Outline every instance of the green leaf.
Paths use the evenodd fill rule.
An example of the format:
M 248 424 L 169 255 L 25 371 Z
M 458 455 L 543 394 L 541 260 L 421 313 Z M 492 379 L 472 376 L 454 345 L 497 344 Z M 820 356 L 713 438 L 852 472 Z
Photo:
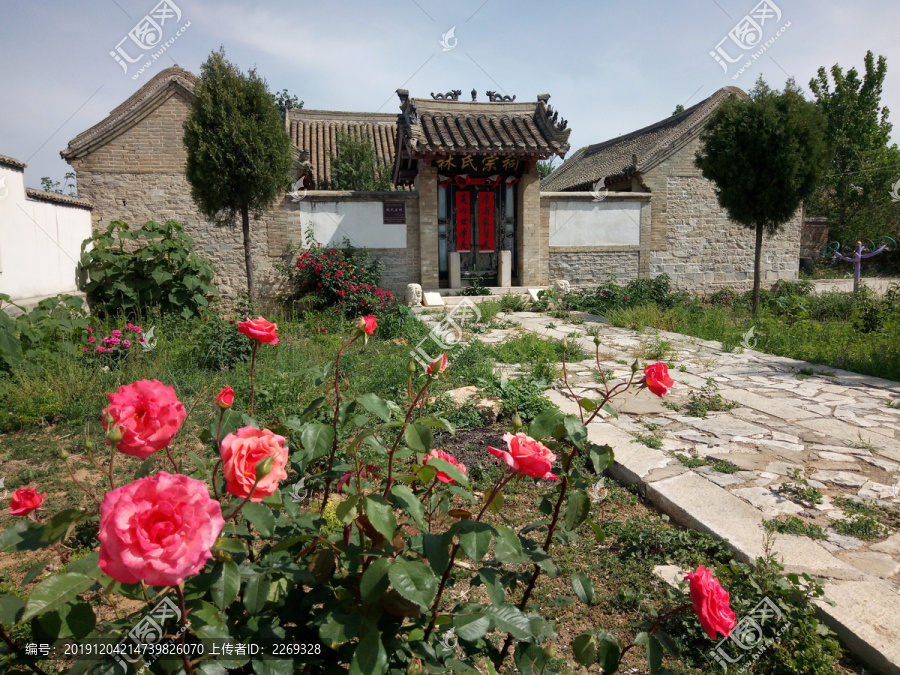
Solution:
M 432 466 L 438 471 L 444 473 L 458 484 L 466 486 L 470 486 L 467 476 L 461 472 L 458 468 L 443 458 L 432 457 L 427 460 L 426 466 Z
M 23 578 L 20 585 L 23 586 L 30 584 L 39 576 L 48 563 L 46 562 L 38 562 L 31 566 L 26 574 Z
M 56 610 L 44 613 L 38 619 L 41 627 L 48 635 L 58 639 L 74 638 L 76 640 L 82 639 L 92 632 L 96 623 L 96 617 L 92 608 L 87 602 L 77 602 L 63 605 Z
M 576 490 L 571 493 L 567 500 L 564 519 L 565 527 L 569 530 L 573 531 L 587 519 L 590 511 L 590 500 L 587 494 L 584 490 Z
M 519 642 L 516 646 L 514 657 L 514 661 L 518 672 L 522 675 L 544 675 L 548 659 L 543 647 L 537 644 L 526 642 Z
M 457 615 L 452 618 L 453 627 L 455 633 L 460 639 L 468 641 L 476 641 L 484 637 L 490 628 L 491 623 L 489 618 L 482 612 L 477 613 Z
M 315 459 L 329 454 L 332 450 L 334 438 L 334 430 L 332 426 L 321 424 L 311 424 L 301 433 L 301 443 L 304 448 L 310 455 L 311 459 Z
M 587 441 L 587 428 L 580 420 L 572 416 L 566 416 L 563 421 L 568 440 L 578 448 L 582 449 Z
M 651 635 L 647 647 L 647 656 L 650 675 L 657 675 L 662 665 L 663 651 L 663 647 L 659 640 L 655 636 Z
M 595 534 L 595 539 L 597 543 L 602 544 L 605 542 L 606 536 L 605 530 L 598 524 L 589 518 L 586 521 L 593 530 Z
M 274 536 L 274 531 L 276 523 L 274 514 L 269 507 L 262 503 L 248 502 L 243 508 L 241 512 L 249 522 L 253 524 L 262 536 L 266 538 L 270 538 Z
M 537 440 L 539 440 L 553 436 L 563 417 L 559 411 L 554 409 L 548 409 L 537 415 L 532 421 L 528 428 L 528 435 Z
M 215 543 L 213 548 L 230 553 L 246 553 L 247 551 L 240 539 L 229 537 L 220 537 Z
M 371 631 L 361 638 L 352 658 L 348 675 L 383 675 L 387 670 L 388 661 L 386 652 L 379 632 Z
M 503 605 L 506 601 L 506 595 L 505 588 L 501 580 L 498 570 L 489 568 L 482 568 L 478 573 L 479 578 L 483 584 L 493 605 Z
M 392 506 L 380 496 L 374 496 L 370 495 L 365 497 L 365 511 L 373 527 L 388 540 L 392 539 L 397 527 L 396 517 Z
M 609 445 L 597 446 L 595 445 L 591 447 L 590 456 L 595 472 L 599 475 L 604 471 L 613 463 L 614 457 L 613 449 Z
M 79 521 L 92 515 L 89 512 L 78 509 L 66 509 L 55 514 L 51 520 L 46 524 L 43 538 L 46 543 L 53 543 L 65 539 L 69 533 Z
M 408 446 L 414 451 L 426 454 L 432 449 L 432 432 L 429 426 L 418 421 L 416 421 L 406 427 L 404 431 L 404 438 Z
M 357 511 L 356 507 L 358 500 L 358 496 L 351 496 L 337 505 L 335 513 L 340 523 L 345 525 L 349 523 L 357 517 Z
M 74 561 L 68 564 L 66 570 L 68 572 L 82 574 L 96 580 L 100 578 L 103 574 L 99 567 L 99 552 L 95 551 L 82 558 Z
M 426 530 L 427 526 L 424 517 L 424 507 L 419 498 L 416 497 L 408 487 L 398 484 L 394 484 L 391 489 L 390 497 L 392 502 L 397 502 L 397 506 L 404 510 L 413 520 L 413 521 L 420 530 Z
M 401 596 L 417 604 L 425 611 L 429 608 L 436 594 L 438 582 L 430 567 L 418 562 L 403 560 L 399 560 L 391 564 L 388 572 L 391 583 Z
M 327 618 L 320 628 L 319 634 L 323 643 L 333 649 L 348 642 L 359 634 L 360 626 L 362 618 L 359 612 L 355 612 L 348 614 L 338 611 L 332 611 L 326 615 Z
M 436 575 L 442 575 L 446 569 L 449 562 L 449 544 L 443 535 L 427 533 L 422 534 L 424 552 L 431 568 Z
M 621 656 L 621 649 L 617 640 L 611 633 L 603 632 L 598 635 L 597 660 L 603 670 L 603 672 L 610 675 L 618 670 Z
M 213 601 L 216 607 L 223 610 L 233 603 L 237 597 L 240 587 L 241 578 L 239 569 L 236 563 L 232 561 L 223 561 L 216 564 L 212 572 L 212 584 L 210 588 L 210 593 Z
M 589 668 L 597 661 L 598 645 L 596 637 L 590 632 L 584 632 L 575 638 L 572 644 L 572 650 L 577 662 L 584 667 Z
M 8 628 L 18 623 L 24 611 L 25 601 L 17 596 L 10 594 L 4 594 L 0 596 L 0 624 L 4 625 Z
M 572 585 L 576 595 L 581 602 L 589 605 L 593 603 L 594 597 L 594 588 L 591 580 L 588 575 L 582 572 L 572 574 Z
M 256 675 L 291 675 L 295 672 L 293 664 L 290 660 L 274 657 L 267 659 L 255 659 L 251 660 L 252 672 Z
M 679 644 L 667 633 L 661 630 L 657 630 L 654 635 L 668 653 L 672 656 L 678 658 L 680 655 L 681 650 Z
M 596 402 L 587 398 L 583 397 L 579 399 L 579 405 L 587 412 L 591 412 L 596 409 Z
M 516 640 L 526 640 L 532 637 L 531 626 L 528 618 L 523 612 L 513 605 L 505 604 L 504 605 L 487 607 L 485 611 L 491 618 L 497 627 L 502 631 L 511 634 Z
M 607 412 L 615 418 L 618 418 L 618 413 L 615 409 L 611 404 L 607 402 L 602 407 L 603 410 Z
M 357 398 L 357 400 L 365 409 L 374 414 L 385 422 L 389 422 L 391 415 L 390 407 L 386 401 L 375 394 L 367 393 Z
M 360 593 L 364 602 L 372 602 L 377 599 L 387 591 L 389 584 L 389 580 L 387 576 L 388 570 L 391 560 L 387 558 L 378 558 L 372 562 L 363 574 L 360 581 Z
M 22 620 L 26 621 L 45 612 L 51 611 L 63 605 L 90 588 L 94 584 L 94 580 L 84 575 L 73 573 L 66 573 L 52 576 L 38 584 L 31 593 L 26 604 L 26 610 Z
M 492 541 L 492 529 L 490 525 L 486 523 L 467 520 L 459 521 L 459 538 L 460 546 L 465 555 L 475 562 L 480 562 L 487 553 L 490 548 Z
M 136 471 L 133 480 L 138 480 L 147 476 L 148 476 L 153 469 L 155 464 L 156 457 L 152 455 L 145 460 L 144 460 Z
M 11 552 L 35 550 L 44 548 L 45 544 L 43 540 L 44 530 L 44 525 L 24 519 L 14 521 L 0 536 L 0 552 Z
M 243 599 L 243 603 L 248 612 L 252 615 L 259 614 L 263 609 L 268 598 L 271 582 L 267 575 L 258 573 L 249 578 L 244 588 Z
M 498 525 L 494 527 L 497 535 L 494 551 L 494 556 L 497 561 L 503 564 L 518 564 L 526 562 L 528 559 L 523 550 L 521 542 L 518 535 L 510 528 L 502 525 Z

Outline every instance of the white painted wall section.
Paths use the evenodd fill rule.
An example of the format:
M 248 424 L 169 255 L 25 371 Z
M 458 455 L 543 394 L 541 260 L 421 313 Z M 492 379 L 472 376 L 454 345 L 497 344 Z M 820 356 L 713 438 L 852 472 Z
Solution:
M 304 232 L 311 222 L 318 242 L 328 246 L 339 247 L 345 237 L 354 247 L 384 249 L 405 249 L 407 245 L 407 234 L 406 225 L 383 224 L 383 209 L 381 201 L 371 202 L 334 202 L 310 201 L 300 203 L 297 211 L 291 214 L 294 219 L 299 218 Z
M 560 200 L 550 202 L 549 226 L 550 232 L 549 246 L 586 247 L 640 245 L 641 203 L 636 201 L 620 201 L 606 200 L 598 202 L 590 201 Z

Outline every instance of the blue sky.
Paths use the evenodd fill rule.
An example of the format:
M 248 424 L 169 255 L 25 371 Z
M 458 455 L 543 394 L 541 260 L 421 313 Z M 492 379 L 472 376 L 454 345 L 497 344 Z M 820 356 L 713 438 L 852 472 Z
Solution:
M 407 88 L 414 97 L 460 88 L 466 97 L 474 86 L 483 100 L 488 89 L 532 100 L 540 93 L 551 93 L 551 104 L 570 122 L 572 150 L 625 133 L 667 117 L 679 103 L 690 106 L 727 84 L 749 89 L 759 74 L 778 89 L 791 74 L 805 90 L 819 66 L 861 67 L 867 49 L 888 58 L 888 74 L 882 102 L 900 115 L 900 45 L 900 5 L 896 0 L 829 1 L 773 0 L 761 8 L 757 0 L 654 0 L 645 2 L 501 0 L 392 0 L 381 2 L 170 0 L 181 14 L 160 25 L 164 43 L 189 21 L 190 25 L 145 72 L 132 79 L 146 56 L 126 72 L 109 53 L 118 46 L 135 58 L 141 50 L 126 36 L 160 0 L 0 0 L 0 153 L 27 162 L 26 183 L 37 188 L 43 175 L 60 181 L 69 166 L 58 157 L 70 139 L 103 118 L 161 69 L 175 63 L 196 73 L 210 51 L 224 45 L 228 58 L 244 69 L 255 67 L 274 91 L 288 88 L 313 109 L 396 112 L 396 88 Z M 771 46 L 736 79 L 737 67 L 780 31 Z M 745 50 L 727 36 L 739 23 L 752 28 L 742 38 L 753 47 Z M 726 72 L 710 54 L 718 45 L 729 58 L 743 57 Z M 754 16 L 762 39 L 743 17 Z M 452 27 L 455 36 L 440 41 Z

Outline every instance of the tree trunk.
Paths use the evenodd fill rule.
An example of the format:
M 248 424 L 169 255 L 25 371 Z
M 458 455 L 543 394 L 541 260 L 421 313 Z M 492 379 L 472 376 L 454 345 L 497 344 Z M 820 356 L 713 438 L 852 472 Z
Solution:
M 247 289 L 250 302 L 254 301 L 252 261 L 250 228 L 249 211 L 248 206 L 243 206 L 241 210 L 244 251 L 245 262 L 247 282 Z
M 764 228 L 762 224 L 758 224 L 756 231 L 756 241 L 754 267 L 753 292 L 752 305 L 752 312 L 754 317 L 757 315 L 759 307 L 760 281 L 761 277 L 761 257 Z

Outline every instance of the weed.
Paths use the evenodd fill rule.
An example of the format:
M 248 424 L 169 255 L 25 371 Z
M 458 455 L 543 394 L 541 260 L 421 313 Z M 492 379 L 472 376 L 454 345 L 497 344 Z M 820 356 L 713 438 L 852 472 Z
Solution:
M 501 310 L 505 312 L 520 312 L 525 310 L 525 301 L 523 297 L 519 295 L 514 295 L 509 293 L 500 297 L 500 304 Z
M 823 500 L 823 496 L 820 490 L 809 485 L 801 470 L 796 468 L 789 470 L 789 474 L 790 480 L 782 484 L 778 490 L 781 493 L 787 495 L 793 499 L 811 507 L 821 504 Z
M 643 343 L 640 348 L 634 352 L 634 357 L 642 359 L 656 361 L 664 361 L 670 358 L 674 351 L 672 345 L 668 342 L 660 338 L 658 332 L 650 342 Z
M 655 434 L 639 434 L 635 434 L 635 439 L 631 442 L 638 442 L 654 449 L 660 449 L 662 446 L 662 438 Z
M 704 386 L 698 391 L 691 391 L 689 395 L 689 400 L 686 406 L 688 416 L 704 418 L 709 412 L 727 411 L 737 407 L 736 403 L 724 400 L 718 392 L 718 386 L 712 378 L 708 378 Z
M 863 515 L 874 516 L 879 513 L 878 504 L 873 500 L 867 500 L 859 501 L 846 497 L 839 497 L 833 500 L 834 505 L 842 509 L 848 515 L 854 515 L 859 514 Z
M 705 458 L 696 456 L 688 456 L 680 454 L 675 454 L 676 457 L 681 463 L 689 468 L 694 468 L 707 465 L 709 461 Z
M 870 540 L 879 538 L 884 535 L 887 531 L 880 521 L 871 516 L 858 513 L 847 519 L 832 521 L 832 527 L 840 534 L 853 537 L 864 540 Z
M 687 367 L 685 364 L 681 364 L 679 367 L 679 372 L 687 372 Z
M 791 515 L 763 521 L 766 531 L 805 536 L 815 539 L 826 539 L 827 535 L 821 526 L 814 523 L 809 523 L 796 516 Z
M 739 466 L 729 461 L 719 460 L 713 460 L 710 464 L 712 470 L 720 473 L 733 474 L 741 470 Z

